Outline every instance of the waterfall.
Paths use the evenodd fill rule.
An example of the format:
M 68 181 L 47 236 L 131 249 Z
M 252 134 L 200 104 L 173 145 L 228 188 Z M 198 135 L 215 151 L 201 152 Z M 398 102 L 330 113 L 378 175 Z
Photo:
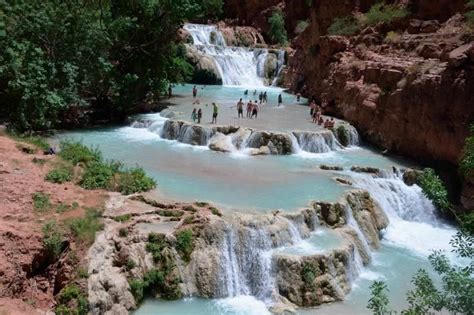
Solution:
M 451 247 L 448 242 L 456 232 L 454 228 L 448 225 L 436 216 L 436 210 L 433 204 L 423 193 L 421 188 L 416 185 L 408 186 L 402 181 L 401 174 L 389 173 L 383 173 L 381 177 L 372 177 L 371 175 L 355 173 L 350 172 L 349 174 L 353 181 L 354 186 L 370 192 L 371 196 L 386 214 L 390 222 L 384 233 L 384 240 L 397 246 L 406 248 L 418 254 L 427 257 L 433 249 L 439 249 L 444 250 L 450 255 Z
M 184 24 L 184 29 L 190 33 L 193 39 L 194 45 L 197 49 L 214 60 L 224 85 L 264 86 L 265 64 L 268 53 L 267 49 L 239 47 L 231 47 L 227 46 L 222 32 L 214 25 L 188 24 Z M 277 70 L 278 72 L 283 65 L 279 65 Z
M 324 153 L 343 148 L 331 131 L 317 132 L 308 132 L 294 131 L 293 134 L 297 141 L 298 147 L 302 150 L 307 152 L 318 153 Z M 297 150 L 293 152 L 299 152 Z
M 277 69 L 277 73 L 275 77 L 272 82 L 272 86 L 277 86 L 280 79 L 281 74 L 283 69 L 284 69 L 285 59 L 285 51 L 281 50 L 278 53 Z

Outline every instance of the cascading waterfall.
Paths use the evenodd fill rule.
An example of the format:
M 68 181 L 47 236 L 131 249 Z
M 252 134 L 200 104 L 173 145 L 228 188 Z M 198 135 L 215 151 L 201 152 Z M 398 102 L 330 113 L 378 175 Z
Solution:
M 334 135 L 331 131 L 327 131 L 323 132 L 292 132 L 295 137 L 299 148 L 304 151 L 314 153 L 324 153 L 344 148 L 338 141 Z
M 185 24 L 183 28 L 190 33 L 193 39 L 194 45 L 197 49 L 214 60 L 224 85 L 264 86 L 265 64 L 268 53 L 268 49 L 237 47 L 228 47 L 221 31 L 214 25 Z M 283 65 L 278 64 L 278 73 Z
M 281 50 L 278 52 L 277 69 L 277 73 L 275 77 L 272 82 L 272 86 L 277 86 L 281 76 L 282 72 L 283 68 L 284 70 L 285 60 L 285 51 Z

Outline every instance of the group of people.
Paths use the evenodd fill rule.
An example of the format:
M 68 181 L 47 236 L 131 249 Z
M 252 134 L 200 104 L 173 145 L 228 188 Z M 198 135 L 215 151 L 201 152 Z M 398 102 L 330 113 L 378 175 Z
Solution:
M 199 125 L 201 123 L 202 115 L 202 109 L 200 108 L 198 109 L 194 108 L 191 115 L 191 119 L 196 123 L 196 121 Z M 211 123 L 214 124 L 218 123 L 217 122 L 218 113 L 219 109 L 218 105 L 214 102 L 212 104 L 213 108 L 213 112 L 212 119 Z
M 260 107 L 257 100 L 256 99 L 254 104 L 251 99 L 247 104 L 246 109 L 246 117 L 251 119 L 255 116 L 256 119 L 261 108 Z M 236 106 L 238 114 L 238 118 L 243 118 L 243 115 L 244 103 L 241 97 L 240 99 Z
M 331 117 L 329 120 L 327 117 L 325 121 L 323 117 L 322 116 L 322 110 L 321 106 L 316 104 L 315 100 L 313 99 L 310 103 L 310 115 L 312 118 L 312 122 L 317 124 L 321 126 L 323 124 L 324 128 L 328 128 L 330 129 L 334 128 L 335 124 L 334 118 Z

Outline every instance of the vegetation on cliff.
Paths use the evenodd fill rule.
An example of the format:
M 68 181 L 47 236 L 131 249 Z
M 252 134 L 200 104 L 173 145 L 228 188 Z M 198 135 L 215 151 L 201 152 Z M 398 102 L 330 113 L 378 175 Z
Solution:
M 189 67 L 180 54 L 174 41 L 176 31 L 185 19 L 217 14 L 222 6 L 222 0 L 136 1 L 64 1 L 7 0 L 0 2 L 0 44 L 3 48 L 0 53 L 0 114 L 10 122 L 10 127 L 21 132 L 32 130 L 45 130 L 51 128 L 81 125 L 89 118 L 83 113 L 94 112 L 94 118 L 107 119 L 121 118 L 127 113 L 137 110 L 138 105 L 153 103 L 166 89 L 169 83 L 182 81 L 186 77 Z
M 268 20 L 269 26 L 269 35 L 272 41 L 280 45 L 287 45 L 288 43 L 288 39 L 287 32 L 285 26 L 285 22 L 283 12 L 280 10 L 275 10 L 272 14 Z

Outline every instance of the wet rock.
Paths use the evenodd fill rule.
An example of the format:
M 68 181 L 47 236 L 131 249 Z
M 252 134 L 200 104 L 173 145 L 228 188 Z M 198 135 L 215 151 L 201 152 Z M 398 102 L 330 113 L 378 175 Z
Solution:
M 372 167 L 368 167 L 352 166 L 351 169 L 351 171 L 361 173 L 367 173 L 376 175 L 380 174 L 380 169 Z
M 209 56 L 200 51 L 196 46 L 190 45 L 186 45 L 186 57 L 189 62 L 193 65 L 194 69 L 193 77 L 191 82 L 198 84 L 215 84 L 219 85 L 222 84 L 222 78 L 218 69 L 216 62 Z
M 320 169 L 325 170 L 342 171 L 343 171 L 343 167 L 341 166 L 334 166 L 324 165 L 320 165 Z
M 338 227 L 342 226 L 346 224 L 346 216 L 344 206 L 340 203 L 334 203 L 316 202 L 313 206 L 317 213 L 319 218 L 319 221 L 331 227 Z
M 235 148 L 233 144 L 232 143 L 231 138 L 223 134 L 218 132 L 211 138 L 208 146 L 211 150 L 221 152 L 231 152 L 235 150 Z
M 353 185 L 352 181 L 349 180 L 344 178 L 336 177 L 335 180 L 339 183 L 343 184 L 344 185 L 352 186 Z
M 403 180 L 406 185 L 411 186 L 417 183 L 418 181 L 418 179 L 422 172 L 417 170 L 411 169 L 406 169 L 403 174 Z

